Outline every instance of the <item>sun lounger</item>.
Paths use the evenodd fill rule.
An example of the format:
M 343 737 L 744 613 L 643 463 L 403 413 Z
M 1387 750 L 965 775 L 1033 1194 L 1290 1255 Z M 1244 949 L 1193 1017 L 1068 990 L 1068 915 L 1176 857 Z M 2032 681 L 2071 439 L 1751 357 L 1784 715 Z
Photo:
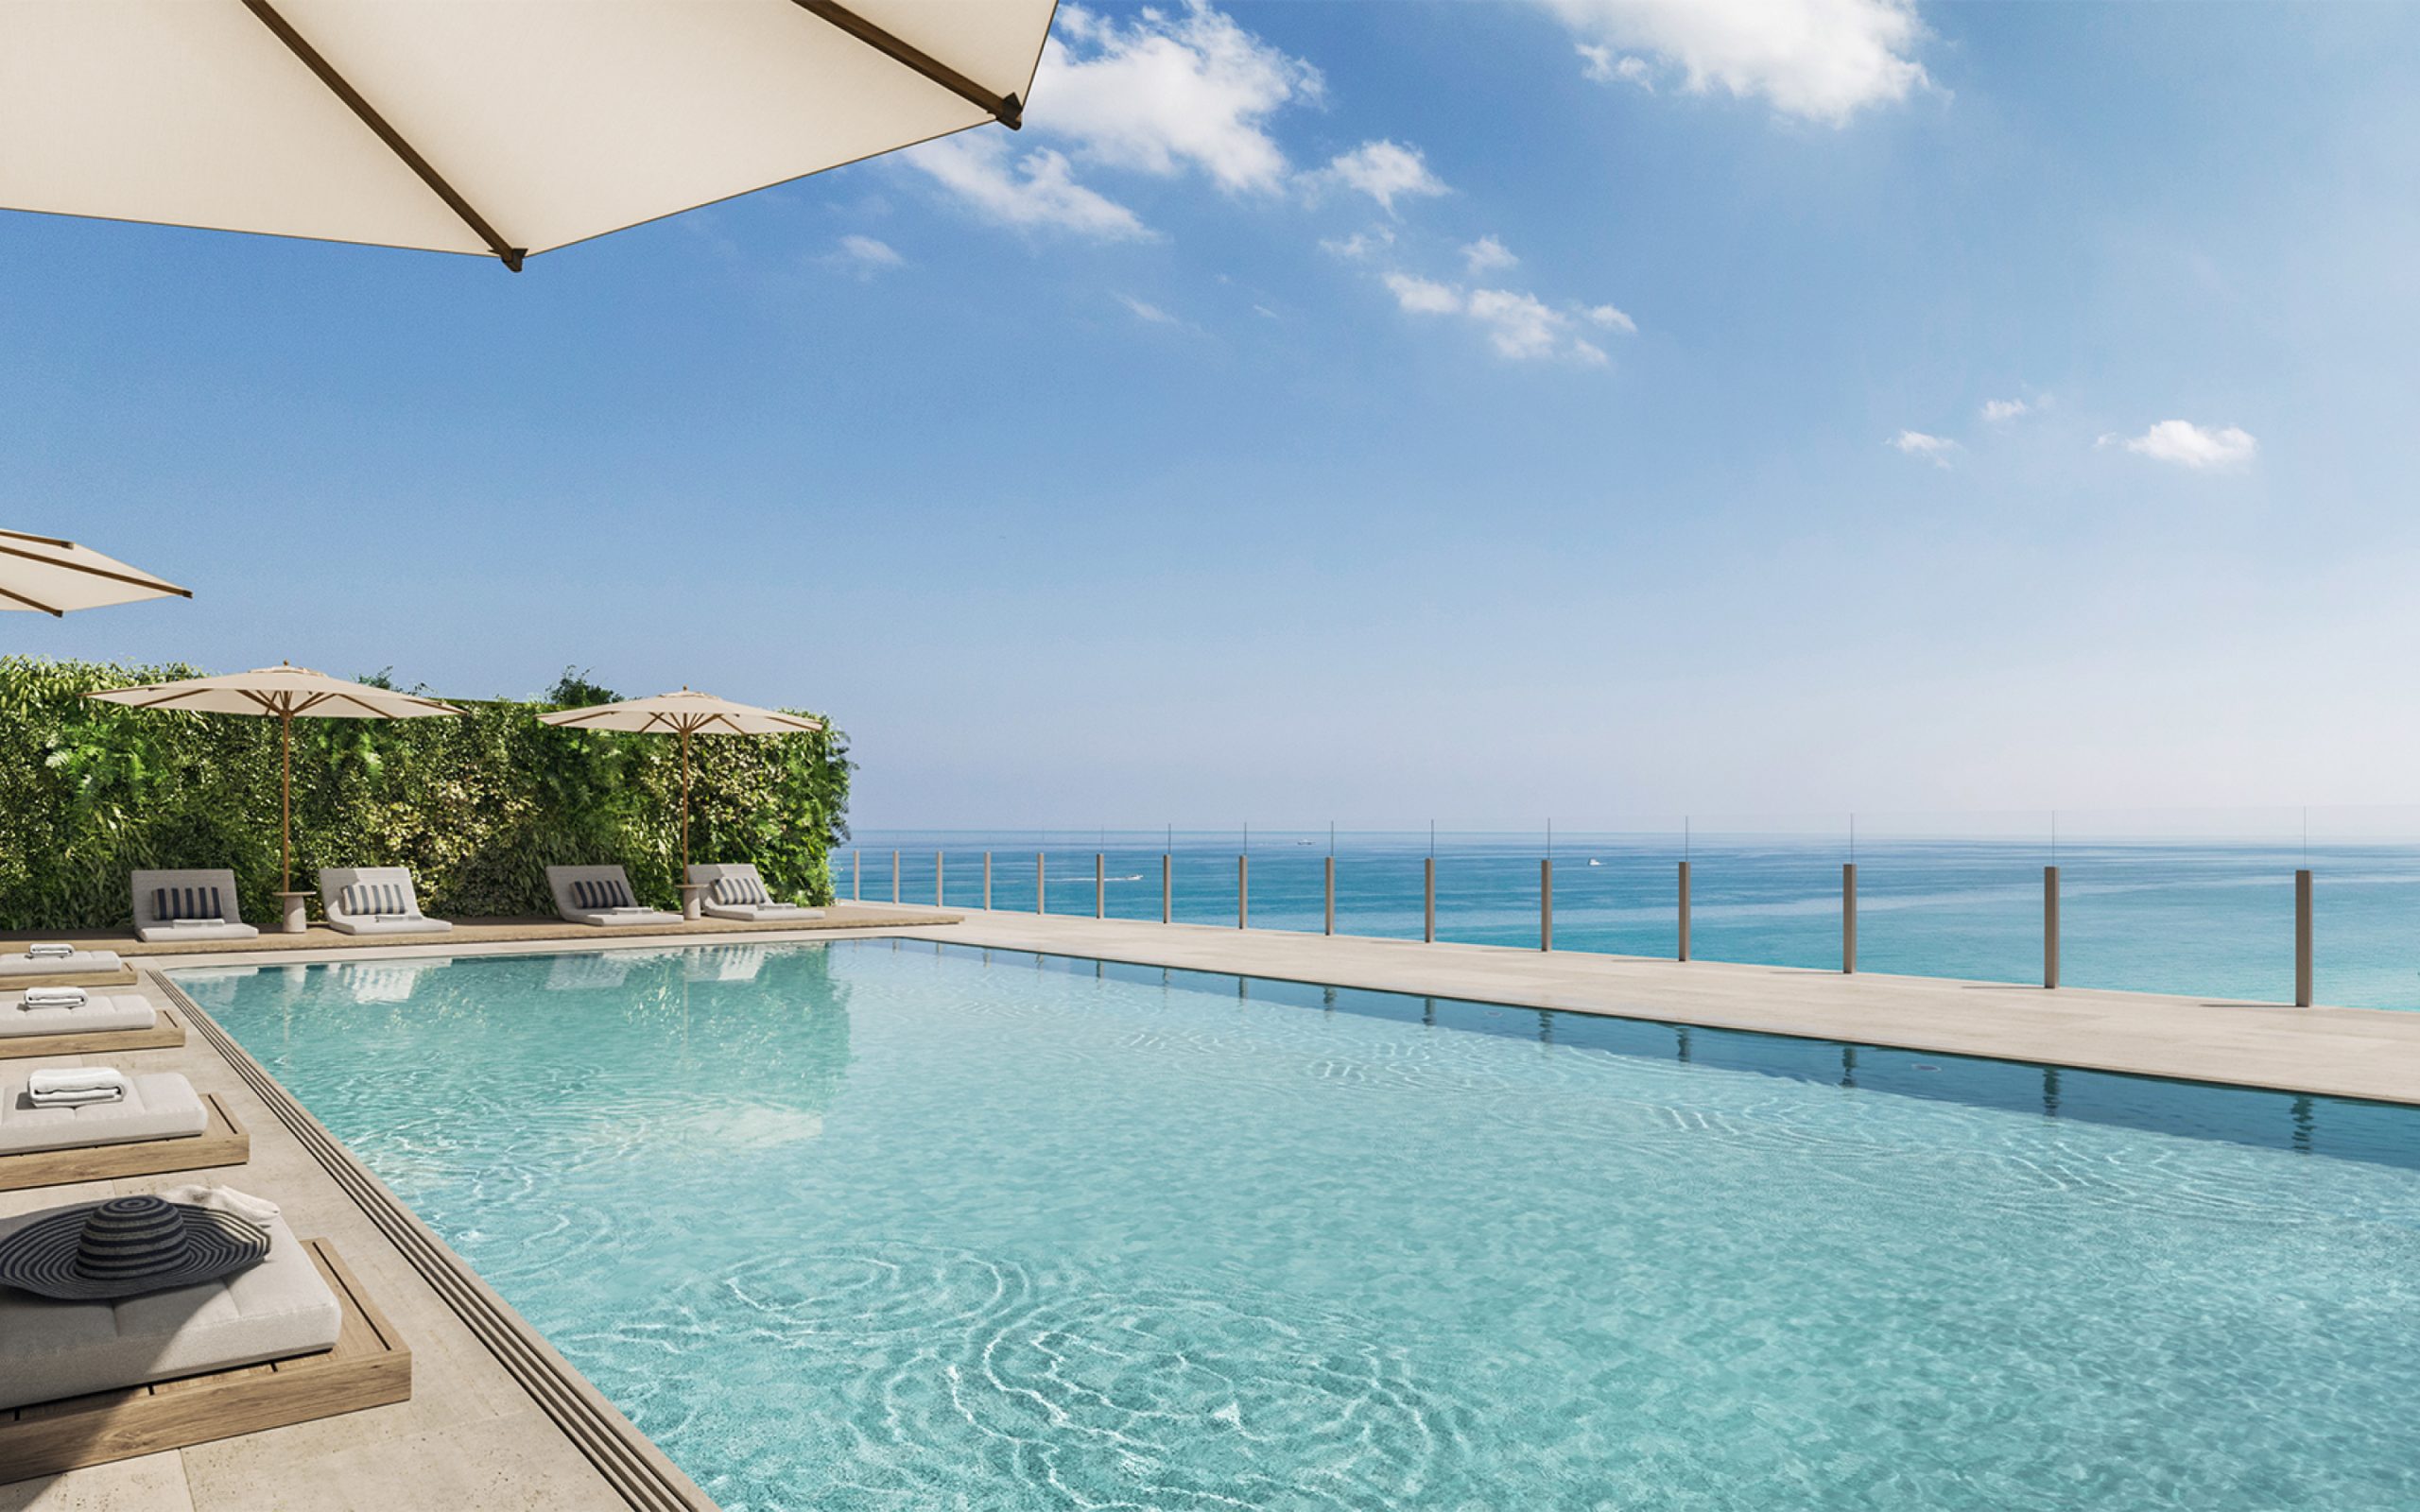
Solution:
M 140 994 L 89 992 L 81 1004 L 65 1007 L 28 1008 L 22 1006 L 23 992 L 0 993 L 0 1040 L 37 1036 L 150 1029 L 155 1024 L 158 1010 Z
M 33 1108 L 27 1099 L 25 1075 L 0 1082 L 0 1192 L 245 1164 L 250 1155 L 249 1136 L 216 1095 L 199 1096 L 182 1075 L 169 1073 L 134 1075 L 133 1090 L 123 1102 L 91 1104 L 75 1108 Z
M 402 868 L 332 868 L 320 870 L 319 885 L 326 922 L 334 929 L 353 935 L 403 935 L 449 932 L 452 923 L 422 915 L 409 870 Z
M 227 869 L 139 870 L 132 873 L 131 885 L 135 927 L 138 937 L 150 943 L 252 939 L 259 931 L 239 919 L 233 873 Z
M 641 925 L 678 928 L 684 920 L 677 914 L 637 905 L 623 868 L 619 866 L 548 867 L 548 884 L 560 916 L 567 921 L 608 927 Z
M 700 900 L 701 910 L 710 917 L 753 922 L 767 922 L 789 919 L 810 919 L 821 917 L 822 909 L 772 900 L 752 863 L 693 865 L 687 868 L 687 882 L 706 889 Z
M 33 978 L 47 983 L 53 979 L 71 981 L 87 977 L 118 976 L 126 971 L 125 962 L 112 951 L 78 951 L 63 956 L 32 957 L 16 952 L 0 956 L 0 990 L 14 988 Z

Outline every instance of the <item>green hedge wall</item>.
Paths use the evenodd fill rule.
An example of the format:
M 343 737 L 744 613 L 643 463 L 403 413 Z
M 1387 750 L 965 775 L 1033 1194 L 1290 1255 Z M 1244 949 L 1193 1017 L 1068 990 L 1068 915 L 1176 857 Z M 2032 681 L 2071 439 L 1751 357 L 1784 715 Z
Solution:
M 552 914 L 544 870 L 548 865 L 622 863 L 641 902 L 674 906 L 680 856 L 679 740 L 562 730 L 538 724 L 539 713 L 617 697 L 568 673 L 544 702 L 455 700 L 471 717 L 388 722 L 304 719 L 294 721 L 294 873 L 298 888 L 313 888 L 320 866 L 399 865 L 412 868 L 428 912 L 456 917 Z M 276 719 L 135 710 L 85 699 L 90 691 L 201 675 L 190 665 L 139 666 L 0 657 L 0 930 L 123 927 L 130 922 L 130 872 L 135 868 L 228 867 L 235 871 L 246 919 L 273 921 L 279 872 L 279 730 Z M 830 850 L 846 839 L 847 740 L 830 728 L 823 732 L 762 738 L 700 737 L 692 745 L 691 853 L 696 862 L 754 860 L 776 896 L 831 901 Z

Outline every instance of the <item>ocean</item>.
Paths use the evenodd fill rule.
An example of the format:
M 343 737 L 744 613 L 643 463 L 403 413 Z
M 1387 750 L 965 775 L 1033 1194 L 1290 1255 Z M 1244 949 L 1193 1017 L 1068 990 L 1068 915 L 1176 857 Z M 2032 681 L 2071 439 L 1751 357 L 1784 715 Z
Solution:
M 1862 838 L 1792 833 L 1695 835 L 1575 833 L 1553 837 L 1555 949 L 1668 957 L 1676 951 L 1676 862 L 1692 863 L 1691 955 L 1699 959 L 1831 969 L 1841 966 L 1841 865 L 1854 856 L 1858 870 L 1859 971 L 2008 982 L 2041 982 L 2044 867 L 2054 859 L 2061 869 L 2063 985 L 2290 1003 L 2294 970 L 2294 871 L 2313 871 L 2314 998 L 2323 1005 L 2420 1009 L 2420 844 L 2404 841 L 2171 839 L 2046 842 L 2035 839 Z M 1250 926 L 1311 932 L 1321 929 L 1326 832 L 1202 833 L 864 830 L 835 857 L 840 896 L 890 900 L 895 850 L 903 902 L 934 902 L 937 851 L 946 903 L 972 908 L 982 903 L 982 852 L 993 852 L 993 907 L 1030 912 L 1036 904 L 1036 852 L 1046 855 L 1046 905 L 1053 915 L 1095 912 L 1095 853 L 1104 855 L 1103 908 L 1111 918 L 1159 919 L 1162 851 L 1173 854 L 1173 916 L 1181 922 L 1235 925 L 1238 854 L 1249 854 Z M 1437 936 L 1443 940 L 1518 946 L 1539 943 L 1541 833 L 1437 835 Z M 1338 933 L 1417 939 L 1422 933 L 1422 876 L 1433 843 L 1426 832 L 1336 836 Z

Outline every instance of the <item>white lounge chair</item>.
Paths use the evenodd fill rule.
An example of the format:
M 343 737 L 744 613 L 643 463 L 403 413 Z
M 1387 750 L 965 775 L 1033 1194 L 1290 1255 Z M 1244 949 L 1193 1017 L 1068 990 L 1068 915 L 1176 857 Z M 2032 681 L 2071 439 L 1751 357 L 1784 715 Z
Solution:
M 135 1142 L 199 1136 L 208 1125 L 207 1109 L 185 1076 L 173 1072 L 132 1075 L 129 1091 L 121 1100 L 71 1106 L 37 1106 L 30 1100 L 27 1076 L 21 1075 L 0 1082 L 0 1156 L 43 1151 L 90 1148 Z
M 227 869 L 140 870 L 132 872 L 131 886 L 135 927 L 138 937 L 147 942 L 218 941 L 255 938 L 259 931 L 240 919 L 233 873 Z
M 409 870 L 402 868 L 329 868 L 319 871 L 319 885 L 326 922 L 334 929 L 356 936 L 443 933 L 452 927 L 448 920 L 428 918 L 421 912 Z
M 691 885 L 706 888 L 700 901 L 703 912 L 712 917 L 752 922 L 817 919 L 823 914 L 820 908 L 775 901 L 770 896 L 753 864 L 689 865 L 686 878 Z
M 35 957 L 20 954 L 0 955 L 0 988 L 6 988 L 12 980 L 34 977 L 113 974 L 123 971 L 124 962 L 114 952 L 79 950 L 63 956 Z
M 261 1263 L 208 1282 L 114 1300 L 70 1303 L 0 1286 L 0 1410 L 328 1350 L 337 1343 L 342 1318 L 338 1301 L 282 1217 L 270 1220 L 270 1250 Z M 0 1221 L 0 1234 L 7 1234 L 47 1212 Z
M 551 867 L 547 868 L 549 886 L 560 916 L 568 921 L 605 927 L 642 925 L 678 928 L 683 921 L 679 914 L 637 905 L 622 866 L 588 866 L 584 867 Z
M 26 1008 L 22 993 L 0 994 L 0 1039 L 40 1036 L 148 1030 L 157 1022 L 157 1011 L 147 999 L 137 993 L 89 993 L 83 1003 L 73 1006 Z

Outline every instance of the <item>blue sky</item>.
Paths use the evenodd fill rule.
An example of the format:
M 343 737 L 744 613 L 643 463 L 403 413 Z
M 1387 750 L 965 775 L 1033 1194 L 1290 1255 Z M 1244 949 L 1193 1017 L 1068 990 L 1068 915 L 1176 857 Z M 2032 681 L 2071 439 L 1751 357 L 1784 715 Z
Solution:
M 535 692 L 569 663 L 631 694 L 682 685 L 830 711 L 856 737 L 863 825 L 1572 824 L 1668 813 L 2403 802 L 2413 799 L 2420 531 L 2411 404 L 2420 349 L 2420 10 L 2394 7 L 1904 5 L 1885 0 L 1559 0 L 1559 4 L 1064 8 L 1021 134 L 990 129 L 550 254 L 517 277 L 479 260 L 21 215 L 0 215 L 0 524 L 75 537 L 194 586 L 196 600 L 9 622 L 11 650 L 372 671 L 465 696 Z

